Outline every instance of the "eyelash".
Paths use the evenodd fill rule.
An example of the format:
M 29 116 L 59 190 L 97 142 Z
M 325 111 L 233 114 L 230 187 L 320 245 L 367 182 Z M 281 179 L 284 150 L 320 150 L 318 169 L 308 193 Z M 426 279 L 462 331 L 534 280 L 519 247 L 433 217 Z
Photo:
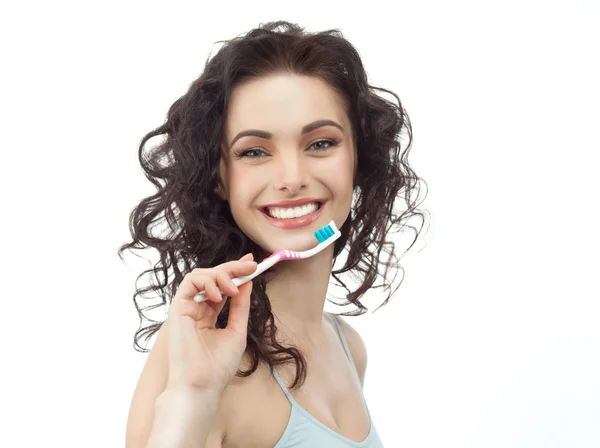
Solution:
M 314 142 L 310 145 L 312 146 L 318 143 L 326 142 L 331 144 L 328 148 L 324 149 L 317 150 L 317 152 L 324 152 L 337 146 L 342 140 L 336 139 L 322 139 Z M 252 148 L 244 150 L 238 151 L 234 151 L 234 153 L 238 158 L 242 158 L 247 157 L 247 153 L 250 153 L 256 151 L 260 151 L 265 152 L 261 149 L 257 147 L 256 148 Z M 250 157 L 251 159 L 260 158 L 262 157 Z

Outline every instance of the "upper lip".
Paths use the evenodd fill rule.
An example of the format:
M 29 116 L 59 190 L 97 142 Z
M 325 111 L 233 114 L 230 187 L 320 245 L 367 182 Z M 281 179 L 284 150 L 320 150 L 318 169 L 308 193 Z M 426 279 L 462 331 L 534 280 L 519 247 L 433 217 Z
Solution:
M 277 203 L 266 204 L 261 206 L 262 209 L 274 207 L 282 208 L 287 207 L 294 207 L 316 202 L 322 205 L 326 202 L 326 199 L 312 198 L 302 198 L 302 199 L 282 201 Z

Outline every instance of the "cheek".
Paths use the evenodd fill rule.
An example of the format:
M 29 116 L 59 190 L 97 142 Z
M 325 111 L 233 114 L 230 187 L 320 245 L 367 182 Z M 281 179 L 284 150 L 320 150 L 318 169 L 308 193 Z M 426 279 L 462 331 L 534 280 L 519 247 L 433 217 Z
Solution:
M 340 157 L 333 157 L 326 159 L 326 163 L 321 166 L 321 174 L 324 179 L 328 179 L 328 183 L 339 193 L 346 190 L 348 188 L 352 189 L 353 183 L 353 171 L 354 167 L 352 158 L 349 154 L 345 153 L 338 156 Z
M 262 173 L 261 167 L 253 166 L 245 166 L 240 163 L 233 166 L 229 171 L 230 179 L 230 183 L 235 189 L 242 190 L 251 182 L 261 178 L 261 171 Z
M 245 169 L 242 167 L 232 167 L 228 174 L 229 175 L 230 206 L 234 217 L 236 212 L 240 212 L 248 207 L 254 199 L 256 191 L 260 184 L 255 175 L 255 170 L 249 169 Z
M 354 162 L 351 154 L 347 153 L 342 155 L 344 156 L 331 161 L 332 163 L 328 168 L 328 172 L 326 176 L 327 181 L 326 185 L 329 185 L 333 193 L 336 197 L 336 202 L 338 206 L 344 209 L 348 209 L 351 207 L 353 195 L 354 187 L 353 177 L 354 173 Z

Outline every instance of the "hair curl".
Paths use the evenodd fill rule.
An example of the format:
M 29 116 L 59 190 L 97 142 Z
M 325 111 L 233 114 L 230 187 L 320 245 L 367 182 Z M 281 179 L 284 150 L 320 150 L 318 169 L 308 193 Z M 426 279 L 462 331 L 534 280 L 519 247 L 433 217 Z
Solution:
M 348 254 L 343 266 L 330 274 L 348 292 L 340 306 L 354 304 L 358 309 L 340 315 L 355 316 L 368 312 L 359 299 L 371 288 L 383 287 L 390 292 L 378 309 L 387 303 L 399 286 L 392 291 L 386 277 L 391 268 L 400 268 L 394 245 L 387 237 L 403 228 L 403 223 L 416 215 L 424 217 L 412 195 L 421 180 L 409 166 L 407 160 L 412 141 L 412 130 L 409 118 L 397 95 L 385 89 L 369 85 L 359 54 L 337 29 L 310 34 L 298 25 L 283 21 L 265 23 L 245 34 L 226 42 L 212 59 L 206 59 L 204 72 L 170 108 L 165 123 L 144 136 L 140 143 L 138 156 L 146 177 L 157 189 L 156 193 L 143 199 L 131 212 L 129 226 L 133 241 L 119 247 L 118 253 L 122 260 L 123 250 L 154 248 L 160 253 L 160 261 L 137 277 L 150 276 L 150 286 L 137 288 L 133 298 L 140 320 L 140 326 L 133 337 L 136 351 L 148 352 L 137 343 L 143 337 L 148 340 L 163 324 L 149 318 L 145 312 L 168 304 L 185 275 L 196 267 L 212 267 L 252 252 L 259 263 L 267 254 L 242 232 L 233 219 L 228 203 L 217 195 L 215 190 L 222 183 L 218 170 L 227 108 L 233 88 L 244 81 L 279 72 L 313 76 L 324 80 L 344 98 L 352 128 L 358 157 L 352 205 L 349 217 L 340 229 L 342 235 L 334 244 L 334 263 L 348 243 Z M 306 378 L 307 365 L 299 348 L 282 346 L 276 340 L 277 330 L 267 294 L 265 276 L 254 279 L 247 335 L 247 350 L 253 363 L 250 370 L 236 372 L 236 376 L 247 377 L 256 370 L 261 358 L 273 366 L 291 362 L 296 363 L 296 377 L 291 389 L 300 387 Z M 160 303 L 140 307 L 139 298 L 154 292 L 160 292 Z M 360 283 L 357 289 L 351 291 L 338 276 L 347 272 Z M 216 328 L 225 328 L 230 305 L 228 300 L 217 320 Z M 155 136 L 165 136 L 163 142 L 145 153 L 145 144 Z M 404 154 L 397 139 L 404 129 L 409 138 Z M 375 94 L 376 89 L 394 95 L 398 105 Z M 374 287 L 380 264 L 385 267 L 382 284 Z M 401 213 L 395 211 L 396 199 L 403 199 L 407 208 Z M 153 232 L 165 220 L 167 224 L 166 235 Z M 144 318 L 155 324 L 142 327 Z M 419 234 L 419 229 L 407 250 L 413 246 Z M 390 257 L 381 261 L 382 252 Z M 157 282 L 152 285 L 152 273 Z

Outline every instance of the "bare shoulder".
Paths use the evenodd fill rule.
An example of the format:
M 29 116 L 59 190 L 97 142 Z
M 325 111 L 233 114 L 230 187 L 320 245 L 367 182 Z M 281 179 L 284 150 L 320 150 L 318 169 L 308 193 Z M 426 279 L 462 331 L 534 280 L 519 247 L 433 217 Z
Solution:
M 335 318 L 340 325 L 345 337 L 354 362 L 356 366 L 362 384 L 364 387 L 364 380 L 366 372 L 367 362 L 368 359 L 366 346 L 362 338 L 356 329 L 355 329 L 341 316 L 337 316 L 330 314 L 333 318 Z

